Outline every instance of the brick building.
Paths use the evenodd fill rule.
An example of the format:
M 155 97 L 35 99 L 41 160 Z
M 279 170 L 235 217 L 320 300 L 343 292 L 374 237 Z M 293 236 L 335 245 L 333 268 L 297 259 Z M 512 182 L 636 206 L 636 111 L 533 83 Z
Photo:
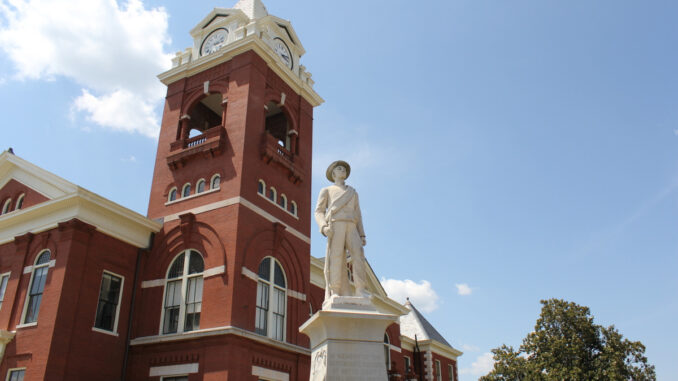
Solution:
M 298 62 L 305 51 L 290 22 L 268 14 L 260 0 L 241 0 L 232 9 L 216 8 L 191 31 L 195 45 L 173 58 L 173 68 L 158 77 L 168 87 L 160 134 L 147 216 L 142 216 L 37 167 L 7 151 L 0 155 L 0 374 L 8 380 L 307 380 L 310 368 L 309 340 L 297 330 L 321 306 L 324 293 L 323 260 L 310 255 L 313 108 L 323 103 L 307 70 Z M 379 311 L 402 315 L 400 323 L 389 327 L 384 338 L 390 380 L 456 380 L 456 358 L 460 355 L 409 302 L 404 306 L 388 298 L 374 273 L 370 273 L 370 290 Z

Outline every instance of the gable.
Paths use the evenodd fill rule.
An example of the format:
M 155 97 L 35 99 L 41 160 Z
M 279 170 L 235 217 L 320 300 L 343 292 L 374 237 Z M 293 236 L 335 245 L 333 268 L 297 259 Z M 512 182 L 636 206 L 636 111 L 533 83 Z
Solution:
M 0 189 L 0 207 L 4 206 L 7 200 L 11 200 L 11 206 L 9 211 L 13 211 L 17 210 L 17 203 L 21 197 L 22 198 L 21 209 L 25 209 L 49 200 L 48 198 L 22 183 L 12 178 Z

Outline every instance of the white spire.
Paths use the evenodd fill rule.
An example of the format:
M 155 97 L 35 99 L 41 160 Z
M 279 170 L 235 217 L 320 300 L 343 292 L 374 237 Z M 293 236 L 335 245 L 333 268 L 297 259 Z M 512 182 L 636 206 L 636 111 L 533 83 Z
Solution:
M 242 10 L 251 20 L 255 20 L 269 15 L 264 5 L 261 0 L 239 0 L 237 4 L 232 8 Z

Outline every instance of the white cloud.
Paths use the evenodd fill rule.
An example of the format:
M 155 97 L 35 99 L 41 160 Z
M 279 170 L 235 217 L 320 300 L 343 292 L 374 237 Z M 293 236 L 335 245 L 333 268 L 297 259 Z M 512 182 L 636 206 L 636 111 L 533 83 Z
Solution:
M 137 159 L 134 155 L 130 155 L 129 157 L 122 158 L 121 161 L 125 162 L 129 162 L 133 163 L 137 161 Z
M 465 344 L 462 344 L 461 347 L 464 352 L 475 352 L 479 351 L 479 348 L 477 346 Z
M 416 308 L 424 312 L 432 312 L 438 308 L 438 295 L 432 287 L 429 281 L 423 280 L 419 283 L 409 280 L 386 279 L 382 278 L 381 282 L 389 297 L 401 303 L 405 303 L 408 297 Z
M 455 284 L 457 291 L 458 294 L 463 296 L 470 295 L 472 294 L 472 290 L 469 286 L 468 284 L 464 283 L 460 284 Z
M 674 129 L 674 133 L 677 137 L 678 135 L 678 129 Z
M 494 364 L 493 353 L 487 352 L 475 358 L 477 359 L 472 363 L 470 368 L 462 368 L 459 373 L 473 376 L 478 377 L 485 375 L 490 372 L 493 368 Z
M 83 90 L 82 95 L 75 99 L 73 106 L 74 110 L 87 112 L 87 120 L 114 130 L 130 132 L 136 132 L 151 137 L 155 137 L 159 129 L 158 118 L 154 111 L 154 106 L 141 97 L 126 90 L 118 90 L 100 97 L 96 97 L 86 90 Z
M 157 135 L 158 117 L 152 110 L 162 102 L 165 88 L 156 78 L 157 74 L 169 68 L 171 55 L 165 53 L 164 48 L 170 41 L 167 31 L 169 14 L 162 8 L 146 9 L 141 0 L 129 0 L 123 3 L 116 0 L 6 0 L 0 4 L 0 46 L 7 54 L 16 68 L 15 79 L 54 80 L 59 77 L 68 78 L 83 87 L 83 94 L 74 101 L 74 109 L 85 112 L 87 118 L 103 127 L 139 133 L 149 136 Z M 117 102 L 115 106 L 107 105 L 109 101 Z M 136 117 L 122 122 L 127 117 Z M 120 110 L 123 106 L 131 110 Z

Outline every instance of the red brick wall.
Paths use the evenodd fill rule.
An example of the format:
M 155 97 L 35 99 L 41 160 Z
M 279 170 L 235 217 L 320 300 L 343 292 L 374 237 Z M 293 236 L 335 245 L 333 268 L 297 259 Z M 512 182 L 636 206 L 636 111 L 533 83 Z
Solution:
M 28 234 L 0 247 L 0 273 L 12 271 L 0 313 L 0 328 L 17 331 L 15 338 L 8 346 L 0 370 L 0 376 L 4 377 L 8 369 L 16 367 L 27 367 L 25 380 L 78 380 L 82 379 L 115 380 L 120 377 L 126 337 L 134 265 L 136 258 L 136 248 L 95 231 L 93 227 L 76 220 L 71 220 L 54 229 L 36 235 Z M 104 269 L 125 277 L 123 288 L 117 337 L 93 331 L 101 279 Z M 49 268 L 36 325 L 23 328 L 16 328 L 21 318 L 32 273 L 23 274 L 23 267 L 32 265 L 43 249 L 49 249 L 56 266 Z
M 17 205 L 16 203 L 21 194 L 25 194 L 22 209 L 24 209 L 49 200 L 46 197 L 23 184 L 13 179 L 12 179 L 0 189 L 0 212 L 8 198 L 12 198 L 10 211 L 14 211 Z

